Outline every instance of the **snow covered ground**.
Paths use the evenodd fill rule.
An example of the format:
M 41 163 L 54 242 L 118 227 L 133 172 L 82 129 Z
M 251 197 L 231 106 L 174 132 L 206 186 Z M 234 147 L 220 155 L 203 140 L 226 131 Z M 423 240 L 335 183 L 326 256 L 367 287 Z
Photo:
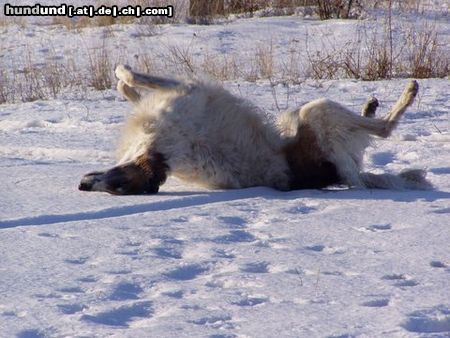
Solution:
M 128 108 L 115 91 L 89 92 L 83 100 L 64 95 L 54 100 L 0 105 L 0 337 L 7 337 L 418 337 L 450 337 L 450 84 L 448 79 L 419 80 L 420 94 L 392 138 L 378 141 L 367 151 L 366 170 L 396 172 L 409 167 L 426 168 L 436 189 L 429 191 L 334 190 L 279 192 L 264 187 L 227 191 L 210 191 L 170 178 L 156 196 L 115 196 L 77 191 L 77 185 L 82 175 L 92 170 L 107 167 L 114 163 L 114 145 Z M 248 98 L 270 115 L 277 115 L 277 107 L 290 108 L 324 95 L 358 111 L 368 96 L 374 93 L 381 102 L 380 113 L 386 112 L 402 91 L 406 80 L 367 82 L 351 80 L 317 81 L 309 80 L 297 85 L 271 87 L 268 81 L 224 83 L 232 92 Z M 198 51 L 224 47 L 224 51 L 237 50 L 262 34 L 285 46 L 293 39 L 303 39 L 304 25 L 320 24 L 294 17 L 279 18 L 240 19 L 225 25 L 205 26 L 172 25 L 161 28 L 167 41 L 190 41 L 193 33 L 199 36 Z M 58 53 L 75 53 L 65 30 L 44 27 L 24 27 L 23 34 L 27 45 L 38 50 L 45 39 L 53 39 Z M 132 36 L 133 26 L 123 26 L 115 33 L 119 47 Z M 15 58 L 14 36 L 2 35 L 2 42 L 10 47 L 8 57 Z M 332 21 L 338 32 L 346 29 L 352 22 Z M 103 30 L 88 29 L 87 35 L 98 36 Z M 448 35 L 450 25 L 441 23 Z

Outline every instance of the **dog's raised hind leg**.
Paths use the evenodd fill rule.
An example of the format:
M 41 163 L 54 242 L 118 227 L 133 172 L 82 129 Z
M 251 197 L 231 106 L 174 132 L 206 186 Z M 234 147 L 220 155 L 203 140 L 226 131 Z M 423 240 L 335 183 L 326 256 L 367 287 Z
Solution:
M 413 102 L 418 92 L 419 88 L 417 81 L 413 80 L 407 85 L 402 94 L 394 106 L 390 111 L 383 119 L 385 122 L 385 135 L 382 137 L 388 137 L 392 132 L 394 130 L 403 114 L 406 110 Z
M 418 92 L 419 87 L 417 81 L 414 80 L 407 84 L 407 85 L 403 92 L 389 113 L 384 118 L 367 118 L 363 116 L 359 116 L 355 115 L 352 122 L 356 124 L 360 128 L 362 128 L 371 134 L 384 138 L 389 137 L 398 124 L 399 121 L 405 111 L 413 102 Z
M 118 79 L 122 80 L 124 83 L 130 87 L 139 87 L 147 89 L 172 89 L 178 87 L 182 85 L 179 81 L 174 80 L 135 72 L 129 66 L 125 65 L 118 65 L 115 70 L 115 73 Z
M 141 97 L 141 95 L 133 88 L 128 86 L 124 81 L 120 80 L 119 80 L 117 85 L 117 89 L 120 94 L 126 99 L 132 103 L 136 103 L 140 101 Z

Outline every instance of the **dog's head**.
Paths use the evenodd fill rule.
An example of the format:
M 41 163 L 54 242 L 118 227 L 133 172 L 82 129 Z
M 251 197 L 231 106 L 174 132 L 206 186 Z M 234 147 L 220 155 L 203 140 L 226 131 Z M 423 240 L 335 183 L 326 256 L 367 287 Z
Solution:
M 163 155 L 157 152 L 148 154 L 141 155 L 135 159 L 102 172 L 94 172 L 86 174 L 82 179 L 79 185 L 79 190 L 86 191 L 101 191 L 119 195 L 142 194 L 156 194 L 159 190 L 159 186 L 165 182 L 169 168 Z

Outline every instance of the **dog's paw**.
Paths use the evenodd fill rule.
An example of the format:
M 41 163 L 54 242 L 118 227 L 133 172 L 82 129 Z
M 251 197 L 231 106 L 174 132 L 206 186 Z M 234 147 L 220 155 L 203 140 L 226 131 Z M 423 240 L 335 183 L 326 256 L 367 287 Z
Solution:
M 369 117 L 371 118 L 375 116 L 376 110 L 379 105 L 379 102 L 377 98 L 373 96 L 372 95 L 363 107 L 361 115 L 365 117 Z
M 406 93 L 412 98 L 413 98 L 417 95 L 419 88 L 418 82 L 415 80 L 413 80 L 409 82 L 405 90 L 405 94 Z
M 116 77 L 121 80 L 128 85 L 128 86 L 133 87 L 133 74 L 130 66 L 121 64 L 116 67 L 115 72 Z

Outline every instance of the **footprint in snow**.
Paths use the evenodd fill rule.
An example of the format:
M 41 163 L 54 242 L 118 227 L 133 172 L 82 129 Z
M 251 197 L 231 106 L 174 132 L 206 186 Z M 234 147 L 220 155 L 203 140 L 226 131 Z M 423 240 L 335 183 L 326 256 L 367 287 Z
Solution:
M 419 283 L 410 277 L 403 274 L 392 274 L 390 275 L 386 275 L 381 278 L 384 280 L 386 280 L 395 282 L 394 286 L 401 287 L 408 287 L 417 286 Z
M 374 224 L 366 227 L 356 228 L 354 229 L 361 232 L 384 232 L 392 229 L 392 225 L 390 224 Z
M 82 277 L 76 280 L 83 283 L 93 283 L 97 282 L 97 278 L 94 276 L 85 276 L 87 277 Z
M 82 311 L 88 308 L 87 307 L 87 306 L 80 304 L 59 304 L 57 306 L 60 312 L 64 314 L 74 314 Z
M 233 230 L 228 233 L 228 234 L 214 238 L 213 241 L 216 243 L 222 244 L 233 243 L 248 242 L 252 242 L 256 240 L 256 237 L 250 233 L 246 231 L 242 230 Z
M 286 209 L 285 212 L 292 214 L 298 215 L 299 214 L 308 214 L 312 212 L 317 210 L 317 208 L 312 206 L 308 206 L 303 204 L 300 204 Z
M 58 292 L 67 293 L 84 293 L 84 290 L 77 286 L 73 287 L 66 287 L 58 289 L 57 290 Z
M 165 238 L 161 240 L 161 245 L 153 249 L 152 249 L 157 256 L 161 258 L 168 258 L 181 259 L 183 255 L 184 243 L 182 240 L 180 240 L 173 238 Z
M 107 272 L 108 274 L 113 275 L 124 275 L 129 274 L 133 271 L 125 269 L 124 269 L 121 269 L 117 270 L 112 270 Z
M 220 221 L 230 228 L 242 228 L 246 227 L 247 221 L 244 219 L 240 217 L 230 216 L 221 216 L 217 218 Z
M 204 273 L 209 270 L 207 267 L 197 264 L 191 264 L 187 265 L 183 265 L 177 268 L 164 274 L 164 275 L 170 279 L 183 281 L 187 280 L 191 280 L 196 278 L 200 275 Z
M 252 263 L 249 263 L 242 267 L 241 270 L 242 272 L 251 273 L 268 273 L 269 271 L 268 266 L 269 268 L 269 263 L 265 262 L 256 262 Z
M 342 254 L 346 252 L 347 251 L 343 248 L 335 247 L 328 247 L 324 245 L 318 244 L 317 245 L 307 246 L 303 248 L 306 249 L 306 250 L 316 252 L 322 252 L 326 254 Z
M 434 213 L 439 214 L 446 214 L 450 213 L 450 208 L 444 208 L 440 209 L 433 211 Z
M 131 249 L 127 248 L 124 250 L 120 250 L 115 252 L 115 254 L 120 255 L 129 256 L 133 259 L 135 259 L 139 258 L 140 254 L 140 250 L 137 248 Z
M 78 257 L 76 258 L 69 258 L 64 260 L 65 263 L 76 265 L 80 265 L 84 264 L 88 261 L 89 257 Z
M 383 298 L 379 299 L 376 299 L 365 302 L 361 304 L 362 306 L 367 307 L 384 307 L 389 305 L 390 301 L 388 298 Z
M 43 233 L 39 233 L 38 236 L 43 237 L 54 238 L 58 238 L 61 237 L 57 234 L 50 233 L 44 232 Z
M 171 223 L 185 223 L 189 221 L 188 217 L 183 216 L 179 216 L 181 217 L 172 218 L 168 221 Z
M 26 329 L 28 330 L 24 330 L 18 333 L 16 337 L 19 338 L 43 338 L 48 336 L 42 331 L 38 329 Z
M 323 245 L 311 245 L 313 246 L 309 246 L 305 247 L 306 250 L 318 252 L 322 252 L 325 248 L 325 246 Z
M 357 335 L 349 334 L 343 334 L 341 335 L 342 334 L 338 335 L 327 336 L 327 338 L 355 338 L 356 336 Z
M 152 302 L 148 301 L 142 301 L 144 302 L 139 302 L 129 305 L 122 306 L 117 308 L 114 308 L 108 311 L 102 312 L 92 315 L 83 315 L 80 320 L 91 322 L 98 324 L 120 327 L 128 327 L 131 321 L 136 318 L 151 318 L 154 312 Z
M 178 299 L 182 299 L 184 295 L 184 292 L 181 290 L 177 290 L 179 291 L 173 291 L 165 292 L 162 294 L 168 297 Z
M 390 163 L 391 163 L 396 160 L 395 154 L 394 154 L 390 152 L 381 152 L 371 155 L 371 158 L 374 164 L 378 166 L 385 166 Z
M 191 321 L 190 322 L 197 325 L 211 327 L 217 329 L 233 329 L 234 325 L 230 322 L 232 318 L 231 316 L 223 314 L 224 315 L 213 315 L 204 317 Z
M 431 261 L 430 264 L 431 267 L 436 268 L 447 268 L 448 266 L 447 264 L 441 261 Z
M 376 232 L 381 231 L 385 231 L 393 229 L 391 224 L 375 224 L 370 226 L 366 228 L 370 231 Z
M 412 279 L 407 280 L 401 281 L 395 284 L 395 286 L 402 287 L 410 287 L 417 286 L 419 283 L 416 281 Z
M 268 299 L 267 297 L 257 297 L 247 296 L 236 302 L 232 302 L 231 304 L 240 306 L 245 307 L 251 307 L 265 303 L 269 300 Z
M 410 314 L 406 320 L 402 325 L 407 331 L 421 334 L 426 333 L 434 333 L 439 334 L 439 337 L 446 337 L 450 336 L 450 308 L 444 305 L 440 305 L 435 307 L 430 308 L 416 311 Z
M 114 286 L 114 287 L 109 297 L 110 300 L 135 300 L 140 298 L 140 294 L 144 291 L 143 290 L 139 284 L 131 282 L 121 282 Z
M 214 257 L 221 258 L 231 259 L 237 257 L 233 254 L 233 250 L 217 249 L 215 249 L 214 252 L 215 252 Z

